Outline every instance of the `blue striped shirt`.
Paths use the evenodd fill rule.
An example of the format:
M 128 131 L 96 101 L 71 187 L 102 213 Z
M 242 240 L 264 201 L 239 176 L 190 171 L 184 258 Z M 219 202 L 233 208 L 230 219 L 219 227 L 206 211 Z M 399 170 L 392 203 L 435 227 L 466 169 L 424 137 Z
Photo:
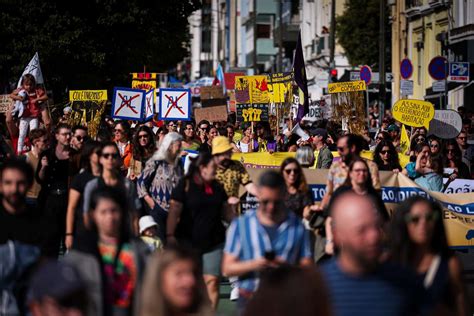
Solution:
M 278 227 L 276 235 L 274 239 L 270 239 L 265 229 L 258 220 L 256 211 L 251 211 L 234 220 L 228 229 L 224 251 L 236 257 L 241 261 L 245 261 L 252 260 L 264 257 L 265 252 L 273 251 L 275 255 L 290 264 L 298 264 L 302 258 L 312 258 L 309 234 L 302 224 L 301 219 L 292 213 L 288 213 L 288 217 Z M 242 289 L 253 292 L 257 289 L 258 283 L 258 276 L 255 272 L 248 275 L 239 277 L 238 286 Z
M 396 265 L 388 263 L 383 263 L 372 273 L 362 276 L 353 276 L 346 273 L 341 270 L 336 259 L 333 259 L 322 265 L 321 270 L 328 289 L 331 302 L 335 316 L 368 316 L 372 315 L 395 316 L 404 316 L 424 314 L 427 310 L 427 305 L 426 296 L 423 288 L 416 278 L 413 272 L 402 268 Z

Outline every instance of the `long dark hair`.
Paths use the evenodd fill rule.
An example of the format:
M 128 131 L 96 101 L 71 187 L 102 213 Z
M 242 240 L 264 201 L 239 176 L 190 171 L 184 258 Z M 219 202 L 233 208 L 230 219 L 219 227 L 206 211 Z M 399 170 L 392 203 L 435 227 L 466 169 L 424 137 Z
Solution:
M 132 152 L 134 160 L 139 161 L 143 159 L 147 159 L 152 156 L 156 148 L 156 144 L 154 135 L 152 129 L 145 125 L 141 125 L 137 130 L 134 135 L 132 142 Z M 139 133 L 145 131 L 148 135 L 148 142 L 146 146 L 140 146 L 139 137 Z
M 377 145 L 374 151 L 374 161 L 380 169 L 385 165 L 380 157 L 380 154 L 384 146 L 389 148 L 389 159 L 388 163 L 390 171 L 394 169 L 399 169 L 401 170 L 398 154 L 396 150 L 391 141 L 383 140 L 381 140 Z
M 415 245 L 410 239 L 407 226 L 406 218 L 415 204 L 420 203 L 426 203 L 431 208 L 432 212 L 436 213 L 434 229 L 430 246 L 430 250 L 445 257 L 449 257 L 451 254 L 448 245 L 443 220 L 443 213 L 441 205 L 436 202 L 432 202 L 421 196 L 412 196 L 401 203 L 394 213 L 391 223 L 391 234 L 390 238 L 391 246 L 391 253 L 393 260 L 407 266 L 411 265 L 415 256 L 417 250 Z
M 289 157 L 283 161 L 281 166 L 280 169 L 280 173 L 283 177 L 284 169 L 285 167 L 292 163 L 296 164 L 298 172 L 298 175 L 296 181 L 295 186 L 300 193 L 305 193 L 308 191 L 308 187 L 306 179 L 303 173 L 303 170 L 301 166 L 298 161 L 294 158 L 293 157 Z
M 373 191 L 375 190 L 373 186 L 372 181 L 370 170 L 367 163 L 363 158 L 357 157 L 353 159 L 349 165 L 349 169 L 347 177 L 343 185 L 346 186 L 352 187 L 351 177 L 350 176 L 350 172 L 353 171 L 355 164 L 359 162 L 364 164 L 364 165 L 367 169 L 367 179 L 364 185 L 369 191 Z
M 454 161 L 455 165 L 459 168 L 461 166 L 462 162 L 462 152 L 459 146 L 455 140 L 454 139 L 450 139 L 444 144 L 443 153 L 444 160 L 443 162 L 446 167 L 448 163 L 447 154 L 448 153 L 447 148 L 449 146 L 453 146 L 454 148 Z
M 196 176 L 200 177 L 200 172 L 199 168 L 202 166 L 207 166 L 213 159 L 212 155 L 208 152 L 202 152 L 195 158 L 191 158 L 191 163 L 189 167 L 188 171 L 185 177 L 186 181 L 194 181 L 194 177 Z
M 85 142 L 81 151 L 80 162 L 80 166 L 86 171 L 91 173 L 92 171 L 92 167 L 90 163 L 90 158 L 94 153 L 98 152 L 99 156 L 100 154 L 101 148 L 101 144 L 97 141 L 93 140 L 89 140 Z

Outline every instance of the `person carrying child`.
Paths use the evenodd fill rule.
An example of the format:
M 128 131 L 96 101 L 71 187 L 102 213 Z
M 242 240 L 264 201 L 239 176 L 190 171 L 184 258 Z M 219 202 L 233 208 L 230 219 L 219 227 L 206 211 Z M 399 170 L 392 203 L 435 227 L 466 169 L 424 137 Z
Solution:
M 29 130 L 35 129 L 39 127 L 39 117 L 41 114 L 41 103 L 47 100 L 48 98 L 45 92 L 42 88 L 36 86 L 36 81 L 34 76 L 30 74 L 27 74 L 22 77 L 21 83 L 21 87 L 15 90 L 10 94 L 10 98 L 15 101 L 16 101 L 12 112 L 13 116 L 19 119 L 19 136 L 17 148 L 17 154 L 21 154 L 25 150 L 24 143 Z

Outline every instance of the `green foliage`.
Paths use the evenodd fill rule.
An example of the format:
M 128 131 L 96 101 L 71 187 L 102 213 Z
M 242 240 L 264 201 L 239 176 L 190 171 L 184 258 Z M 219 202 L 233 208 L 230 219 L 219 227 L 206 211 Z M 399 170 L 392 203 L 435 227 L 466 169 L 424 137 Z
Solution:
M 336 34 L 338 43 L 343 47 L 350 64 L 354 66 L 378 64 L 379 55 L 379 12 L 380 0 L 346 0 L 344 13 L 336 18 Z M 387 15 L 385 27 L 386 31 L 385 42 L 386 47 L 390 47 L 390 28 L 388 24 L 388 15 Z M 389 59 L 386 59 L 386 65 L 389 64 Z
M 149 72 L 164 72 L 173 67 L 188 54 L 187 47 L 189 37 L 187 17 L 200 6 L 200 0 L 164 0 L 156 1 L 134 0 L 101 0 L 63 1 L 57 0 L 23 1 L 0 0 L 0 87 L 16 81 L 35 52 L 39 52 L 41 65 L 48 89 L 53 89 L 57 99 L 64 97 L 65 89 L 86 89 L 111 88 L 115 86 L 130 86 L 131 78 L 129 72 L 142 72 L 144 64 Z

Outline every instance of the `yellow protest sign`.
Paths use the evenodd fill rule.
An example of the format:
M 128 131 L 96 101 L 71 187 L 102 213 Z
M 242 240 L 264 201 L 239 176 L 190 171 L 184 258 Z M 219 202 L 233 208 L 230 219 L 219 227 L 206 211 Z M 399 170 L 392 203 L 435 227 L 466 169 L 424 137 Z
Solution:
M 392 114 L 395 119 L 400 122 L 409 126 L 416 127 L 420 127 L 424 126 L 428 130 L 430 122 L 433 118 L 435 113 L 434 106 L 430 102 L 419 100 L 414 100 L 406 99 L 404 100 L 400 100 L 396 102 L 392 109 Z
M 78 101 L 107 101 L 107 90 L 70 90 L 69 93 L 69 98 L 71 102 Z
M 293 73 L 275 73 L 270 75 L 270 83 L 268 87 L 270 98 L 270 103 L 284 103 L 289 102 L 289 96 L 291 95 L 292 89 Z
M 361 80 L 359 81 L 342 82 L 336 83 L 332 83 L 328 84 L 328 91 L 330 94 L 337 93 L 352 92 L 361 91 L 365 91 L 366 89 L 366 85 L 365 81 Z
M 132 89 L 139 89 L 148 91 L 156 88 L 156 80 L 132 80 Z
M 269 103 L 270 99 L 270 95 L 268 89 L 268 77 L 265 75 L 260 75 L 258 76 L 249 76 L 249 82 L 250 102 L 253 103 Z

